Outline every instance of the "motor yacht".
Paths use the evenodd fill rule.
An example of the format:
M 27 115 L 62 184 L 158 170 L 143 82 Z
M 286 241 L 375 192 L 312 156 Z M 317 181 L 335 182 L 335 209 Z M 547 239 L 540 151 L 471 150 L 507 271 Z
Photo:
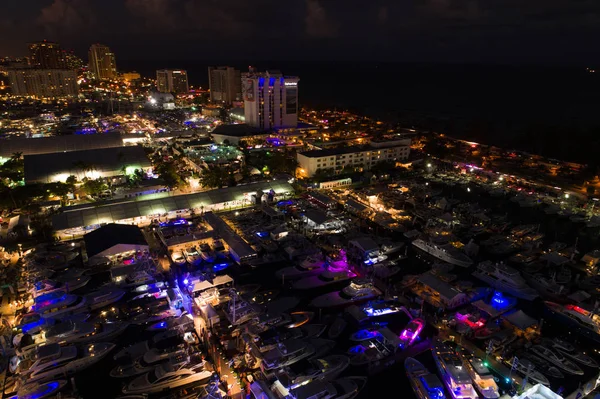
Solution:
M 67 384 L 67 380 L 56 380 L 51 382 L 41 383 L 28 383 L 19 388 L 15 399 L 42 399 L 52 397 L 62 390 Z
M 316 398 L 325 399 L 351 399 L 357 396 L 360 391 L 366 384 L 367 378 L 365 377 L 347 377 L 331 381 L 316 381 L 298 387 L 289 391 L 288 394 L 289 399 L 312 399 Z
M 319 338 L 310 338 L 306 340 L 315 350 L 313 354 L 308 359 L 315 359 L 324 357 L 327 354 L 335 347 L 337 341 L 327 339 Z
M 420 318 L 416 318 L 411 320 L 408 324 L 402 331 L 399 337 L 402 342 L 402 347 L 405 348 L 411 345 L 418 339 L 420 334 L 425 326 L 425 320 Z
M 212 262 L 216 259 L 216 255 L 214 251 L 211 249 L 210 245 L 206 243 L 202 243 L 200 246 L 200 254 L 203 260 L 207 262 Z
M 316 349 L 305 340 L 291 339 L 280 343 L 274 348 L 268 351 L 262 355 L 262 362 L 261 367 L 265 370 L 272 370 L 281 368 L 287 366 L 314 355 Z
M 372 283 L 368 280 L 362 279 L 356 279 L 349 284 L 349 286 L 345 287 L 342 291 L 329 293 L 319 296 L 313 299 L 310 304 L 311 306 L 321 308 L 341 306 L 344 306 L 352 303 L 364 301 L 377 297 L 381 295 L 381 291 L 374 287 Z
M 46 279 L 36 282 L 30 292 L 34 298 L 40 295 L 57 290 L 65 292 L 71 292 L 83 287 L 88 284 L 91 279 L 91 276 L 78 276 L 80 277 L 68 278 L 58 278 L 53 280 L 49 279 Z
M 67 320 L 53 326 L 43 333 L 45 339 L 45 343 L 57 343 L 61 344 L 74 343 L 85 343 L 97 341 L 103 341 L 110 342 L 124 332 L 129 324 L 124 322 L 110 323 L 92 323 L 80 322 Z
M 436 375 L 429 372 L 420 362 L 413 358 L 411 356 L 405 360 L 404 365 L 408 378 L 415 393 L 418 399 L 445 399 L 444 389 L 442 384 Z
M 159 365 L 168 363 L 171 367 L 176 369 L 186 364 L 190 361 L 190 357 L 184 347 L 177 347 L 164 350 L 159 350 L 155 348 L 151 350 L 129 364 L 117 366 L 110 371 L 110 376 L 116 378 L 127 378 L 153 371 Z
M 519 359 L 526 359 L 530 361 L 534 366 L 538 370 L 545 375 L 549 377 L 561 379 L 565 377 L 561 370 L 542 358 L 532 353 L 527 354 L 519 357 Z
M 36 300 L 44 297 L 44 299 L 36 302 L 36 304 L 31 309 L 45 318 L 51 317 L 52 318 L 60 318 L 64 316 L 85 311 L 87 308 L 87 301 L 82 297 L 75 295 L 58 292 L 54 292 L 42 295 L 36 298 Z
M 531 275 L 524 274 L 528 283 L 539 292 L 542 297 L 546 297 L 552 299 L 557 299 L 564 295 L 566 290 L 564 286 L 556 283 L 554 280 L 539 273 L 535 273 L 537 274 Z
M 490 371 L 486 363 L 480 358 L 472 356 L 468 357 L 463 355 L 463 362 L 472 380 L 477 391 L 486 399 L 495 399 L 500 397 L 499 389 L 494 379 L 494 377 Z
M 186 258 L 182 252 L 173 252 L 171 255 L 171 259 L 175 264 L 180 266 L 184 265 L 187 261 Z
M 154 348 L 162 349 L 178 345 L 183 343 L 184 339 L 179 331 L 173 330 L 169 330 L 157 334 L 149 340 L 142 341 L 129 346 L 122 349 L 114 355 L 113 360 L 129 359 L 133 359 L 140 356 Z
M 126 292 L 120 289 L 101 289 L 94 292 L 87 294 L 84 296 L 86 303 L 87 308 L 93 310 L 99 309 L 106 306 L 118 301 L 123 298 Z
M 291 370 L 296 366 L 287 367 L 282 370 L 285 374 L 288 381 L 287 385 L 288 389 L 293 389 L 297 387 L 314 381 L 325 380 L 330 380 L 336 378 L 349 366 L 350 357 L 342 355 L 332 355 L 326 357 L 308 360 L 309 366 L 298 372 Z
M 205 370 L 199 371 L 193 368 L 175 368 L 167 363 L 157 366 L 154 370 L 134 379 L 121 390 L 125 394 L 136 394 L 141 393 L 148 394 L 170 389 L 176 388 L 192 384 L 199 384 L 208 382 L 213 374 L 211 371 Z
M 454 247 L 450 244 L 438 245 L 427 242 L 421 239 L 417 239 L 412 242 L 413 246 L 443 261 L 457 266 L 468 267 L 474 263 L 469 257 L 459 250 Z
M 357 331 L 350 336 L 350 340 L 353 341 L 358 342 L 370 339 L 376 338 L 381 336 L 381 335 L 377 329 L 370 329 L 366 328 Z
M 316 289 L 330 285 L 346 281 L 356 277 L 356 274 L 349 270 L 326 270 L 317 276 L 312 276 L 303 278 L 293 283 L 292 288 L 299 290 Z
M 35 358 L 31 360 L 27 359 L 21 361 L 19 365 L 19 373 L 26 378 L 28 382 L 38 382 L 47 381 L 58 376 L 68 376 L 87 368 L 96 363 L 106 356 L 116 345 L 111 343 L 102 342 L 100 343 L 87 344 L 80 347 L 72 345 L 62 347 L 58 344 L 54 344 L 39 346 L 36 351 Z
M 534 345 L 531 349 L 532 352 L 537 355 L 550 362 L 556 366 L 570 374 L 579 375 L 583 375 L 583 370 L 573 362 L 567 359 L 561 354 L 551 350 L 543 345 Z
M 40 333 L 42 330 L 46 330 L 58 323 L 64 321 L 84 322 L 90 317 L 90 313 L 78 313 L 69 316 L 65 316 L 60 319 L 52 318 L 46 318 L 37 313 L 29 313 L 18 317 L 15 323 L 14 331 L 17 333 L 26 333 L 33 335 Z
M 527 285 L 524 280 L 520 275 L 518 271 L 502 263 L 494 264 L 489 261 L 478 263 L 477 270 L 473 274 L 473 276 L 487 283 L 499 291 L 504 292 L 516 297 L 530 301 L 538 297 L 537 291 Z
M 442 381 L 445 384 L 453 399 L 478 399 L 478 395 L 473 387 L 471 379 L 461 360 L 456 353 L 437 338 L 434 338 L 432 345 L 432 354 L 436 365 L 439 371 Z
M 600 316 L 581 307 L 576 305 L 562 305 L 552 302 L 546 301 L 545 303 L 546 307 L 551 315 L 562 322 L 568 323 L 569 326 L 577 328 L 579 332 L 596 341 L 596 342 L 600 342 Z
M 187 261 L 190 265 L 195 265 L 199 264 L 202 260 L 202 256 L 195 247 L 191 247 L 190 249 L 187 249 L 183 251 L 183 253 Z
M 507 365 L 515 370 L 520 374 L 539 384 L 545 385 L 546 387 L 550 385 L 549 381 L 546 376 L 536 369 L 534 364 L 525 358 L 518 358 L 515 362 L 514 358 L 507 359 L 503 362 Z
M 280 328 L 276 328 L 268 330 L 251 339 L 260 352 L 266 352 L 277 347 L 278 344 L 290 339 L 299 339 L 314 338 L 320 336 L 326 327 L 325 325 L 319 324 L 308 324 L 295 329 Z
M 399 339 L 393 332 L 386 328 L 379 329 L 379 335 L 373 338 L 360 342 L 359 344 L 349 348 L 348 353 L 351 357 L 350 364 L 354 366 L 362 366 L 383 360 L 393 354 L 401 343 Z
M 166 283 L 161 281 L 156 282 L 148 284 L 143 284 L 136 287 L 133 291 L 134 292 L 139 294 L 144 293 L 158 289 L 159 290 L 166 288 Z
M 305 259 L 295 266 L 288 267 L 278 270 L 275 274 L 277 279 L 288 280 L 293 280 L 316 275 L 320 274 L 326 270 L 326 262 L 320 258 L 314 256 L 310 256 Z
M 572 360 L 580 364 L 590 367 L 594 368 L 598 368 L 599 364 L 591 357 L 583 353 L 578 351 L 574 351 L 570 352 L 559 348 L 555 348 L 557 353 Z

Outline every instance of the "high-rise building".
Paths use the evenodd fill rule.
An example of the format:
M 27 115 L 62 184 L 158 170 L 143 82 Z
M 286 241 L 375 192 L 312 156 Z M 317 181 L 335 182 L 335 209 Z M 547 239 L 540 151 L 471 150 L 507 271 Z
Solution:
M 110 50 L 108 46 L 100 44 L 93 44 L 90 48 L 88 53 L 89 59 L 89 66 L 90 70 L 97 79 L 113 79 L 117 77 L 117 73 L 115 55 Z
M 241 72 L 232 67 L 223 66 L 221 67 L 209 67 L 208 70 L 209 78 L 210 100 L 213 102 L 222 102 L 226 104 L 231 104 L 235 101 L 242 101 L 241 84 Z
M 242 85 L 244 104 L 245 122 L 252 126 L 267 130 L 270 129 L 296 127 L 298 116 L 298 86 L 299 78 L 291 76 L 284 76 L 278 71 L 270 71 L 259 73 L 252 69 L 247 73 L 242 73 Z
M 163 70 L 157 70 L 157 90 L 162 93 L 166 93 L 185 94 L 189 92 L 187 72 L 183 70 L 161 69 Z
M 39 98 L 46 98 L 69 97 L 77 96 L 78 92 L 77 77 L 76 72 L 72 70 L 58 69 L 41 69 L 24 68 L 20 69 L 13 69 L 8 72 L 12 94 L 16 96 L 31 96 Z
M 66 69 L 66 64 L 65 55 L 58 43 L 49 42 L 44 40 L 45 41 L 32 43 L 29 44 L 30 58 L 31 65 L 35 68 L 48 69 Z
M 76 71 L 80 70 L 85 66 L 84 62 L 81 58 L 74 54 L 75 53 L 71 50 L 69 51 L 65 51 L 64 53 L 66 68 L 69 69 L 76 70 Z

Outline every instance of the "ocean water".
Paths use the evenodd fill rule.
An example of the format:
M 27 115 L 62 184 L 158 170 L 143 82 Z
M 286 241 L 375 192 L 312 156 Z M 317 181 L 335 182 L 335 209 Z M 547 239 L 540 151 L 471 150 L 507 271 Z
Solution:
M 351 62 L 264 61 L 258 62 L 216 60 L 212 63 L 184 60 L 158 61 L 119 61 L 119 70 L 136 70 L 146 76 L 155 76 L 155 69 L 167 67 L 187 69 L 191 85 L 208 87 L 207 69 L 209 65 L 231 65 L 245 72 L 250 64 L 259 70 L 280 69 L 284 74 L 300 76 L 300 104 L 309 106 L 348 109 L 373 116 L 386 121 L 445 133 L 454 136 L 479 142 L 528 150 L 555 158 L 585 162 L 596 158 L 590 148 L 591 144 L 600 147 L 600 117 L 597 110 L 600 105 L 600 74 L 587 72 L 584 67 L 563 67 L 415 64 Z

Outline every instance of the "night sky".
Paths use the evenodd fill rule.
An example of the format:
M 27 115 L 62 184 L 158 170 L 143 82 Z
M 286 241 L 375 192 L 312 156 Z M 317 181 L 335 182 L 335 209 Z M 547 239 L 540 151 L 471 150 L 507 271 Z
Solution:
M 271 60 L 445 62 L 582 64 L 587 65 L 600 61 L 600 54 L 597 44 L 600 40 L 600 0 L 285 0 L 2 0 L 0 16 L 0 55 L 26 55 L 26 42 L 44 39 L 58 42 L 86 59 L 89 44 L 100 41 L 114 49 L 118 59 L 145 60 L 193 59 L 197 60 L 228 59 Z

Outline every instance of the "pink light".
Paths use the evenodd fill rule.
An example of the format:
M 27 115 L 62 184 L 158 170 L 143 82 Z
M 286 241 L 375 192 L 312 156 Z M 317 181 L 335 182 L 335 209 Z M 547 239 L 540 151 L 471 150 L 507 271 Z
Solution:
M 401 334 L 400 339 L 404 341 L 408 341 L 407 345 L 411 345 L 418 336 L 424 327 L 425 322 L 421 319 L 413 319 L 409 324 L 406 329 L 403 330 Z

